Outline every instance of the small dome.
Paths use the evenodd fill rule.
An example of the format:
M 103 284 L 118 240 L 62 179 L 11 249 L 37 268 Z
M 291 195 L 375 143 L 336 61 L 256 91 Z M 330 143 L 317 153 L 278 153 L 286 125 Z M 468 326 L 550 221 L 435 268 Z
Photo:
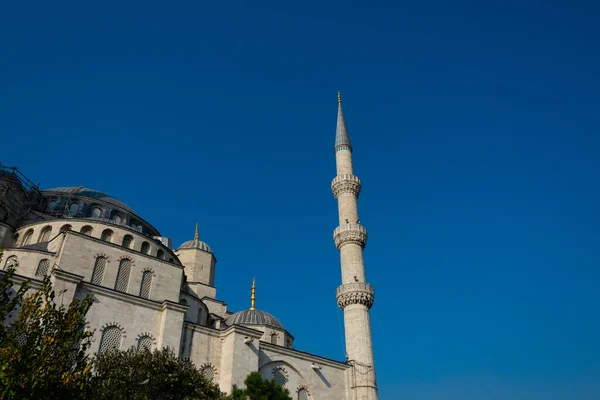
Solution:
M 226 320 L 226 324 L 230 326 L 234 324 L 245 325 L 268 325 L 279 328 L 283 329 L 283 325 L 272 315 L 266 312 L 259 310 L 254 309 L 254 310 L 249 309 L 247 310 L 239 311 L 229 316 Z
M 212 249 L 204 242 L 197 240 L 190 240 L 183 243 L 183 244 L 179 246 L 178 250 L 187 249 L 198 249 L 211 253 L 213 253 Z

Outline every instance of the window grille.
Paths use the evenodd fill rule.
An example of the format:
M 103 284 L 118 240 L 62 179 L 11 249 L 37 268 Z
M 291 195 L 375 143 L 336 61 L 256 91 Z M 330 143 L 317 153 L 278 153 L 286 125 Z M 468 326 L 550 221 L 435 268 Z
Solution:
M 143 272 L 139 296 L 143 298 L 149 298 L 150 291 L 152 282 L 152 272 L 150 271 L 146 271 L 144 272 Z
M 38 276 L 44 276 L 48 274 L 50 265 L 50 261 L 48 259 L 44 259 L 39 262 L 35 275 Z
M 79 210 L 79 205 L 76 203 L 72 203 L 69 209 L 69 215 L 72 217 L 76 215 Z
M 97 257 L 95 263 L 91 281 L 92 284 L 101 285 L 102 283 L 106 265 L 107 261 L 105 257 Z
M 119 222 L 120 224 L 122 219 L 121 217 L 118 213 L 115 213 L 111 215 L 111 220 L 118 224 Z
M 130 259 L 124 258 L 120 262 L 118 273 L 115 285 L 115 290 L 123 292 L 127 292 L 127 289 L 129 281 L 131 269 L 132 264 Z
M 101 354 L 111 350 L 119 350 L 121 343 L 121 330 L 116 326 L 110 326 L 105 328 L 102 334 L 101 340 L 99 348 L 99 353 Z
M 83 234 L 90 236 L 92 235 L 93 229 L 91 226 L 87 225 L 87 226 L 82 227 L 80 232 Z
M 288 379 L 287 378 L 284 373 L 280 368 L 274 368 L 273 371 L 273 379 L 275 383 L 282 387 L 286 384 Z
M 101 208 L 97 207 L 93 207 L 91 213 L 91 217 L 94 218 L 100 218 L 102 213 L 102 212 Z
M 109 229 L 107 229 L 102 232 L 101 239 L 102 240 L 109 242 L 111 242 L 113 234 L 113 231 Z
M 152 341 L 151 337 L 147 336 L 142 336 L 138 341 L 137 351 L 144 350 L 152 350 Z
M 122 246 L 127 248 L 131 248 L 132 246 L 133 241 L 133 237 L 130 235 L 125 235 L 123 239 Z
M 271 343 L 273 344 L 277 344 L 277 335 L 276 333 L 272 333 L 271 336 Z
M 33 235 L 33 230 L 29 229 L 25 234 L 23 238 L 22 244 L 21 244 L 22 246 L 27 245 L 29 244 Z
M 308 391 L 306 389 L 302 388 L 298 391 L 298 400 L 307 400 L 309 399 L 308 395 Z
M 201 367 L 201 373 L 208 381 L 213 382 L 215 376 L 215 372 L 213 367 L 208 365 Z
M 4 268 L 6 269 L 10 266 L 17 264 L 17 257 L 15 256 L 12 256 L 8 257 Z
M 51 235 L 52 228 L 48 226 L 49 227 L 46 227 L 41 231 L 38 242 L 40 243 L 43 242 L 48 242 L 50 238 L 50 233 Z

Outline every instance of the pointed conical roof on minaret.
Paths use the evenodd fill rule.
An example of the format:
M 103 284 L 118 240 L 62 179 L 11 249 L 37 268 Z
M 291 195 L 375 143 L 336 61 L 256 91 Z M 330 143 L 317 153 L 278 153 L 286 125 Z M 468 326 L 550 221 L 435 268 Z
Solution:
M 342 109 L 341 102 L 341 95 L 338 90 L 338 111 L 336 131 L 335 146 L 335 150 L 342 146 L 347 146 L 351 152 L 352 150 L 349 136 L 347 131 Z

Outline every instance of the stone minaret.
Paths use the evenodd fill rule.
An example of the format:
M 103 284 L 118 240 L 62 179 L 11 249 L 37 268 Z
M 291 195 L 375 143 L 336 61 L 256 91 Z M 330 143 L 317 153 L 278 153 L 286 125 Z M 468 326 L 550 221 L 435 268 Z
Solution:
M 332 191 L 338 202 L 339 225 L 334 231 L 334 241 L 341 255 L 342 285 L 337 288 L 336 294 L 337 302 L 344 314 L 347 362 L 354 367 L 350 371 L 353 400 L 378 400 L 376 384 L 369 311 L 374 301 L 374 289 L 366 282 L 363 253 L 367 238 L 367 231 L 360 223 L 358 216 L 357 199 L 361 189 L 361 180 L 353 174 L 352 149 L 345 123 L 341 103 L 341 98 L 338 91 L 338 112 L 335 145 L 335 151 L 337 175 L 332 182 Z

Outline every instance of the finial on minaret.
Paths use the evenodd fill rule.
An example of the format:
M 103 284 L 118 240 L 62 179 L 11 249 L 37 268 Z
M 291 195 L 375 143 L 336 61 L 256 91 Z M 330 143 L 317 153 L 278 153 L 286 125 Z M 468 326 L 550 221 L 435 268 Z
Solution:
M 198 223 L 196 223 L 195 232 L 194 241 L 197 242 L 199 241 L 199 234 L 198 227 Z
M 341 103 L 341 95 L 340 91 L 338 91 L 337 95 L 337 99 L 339 106 Z
M 251 299 L 251 305 L 250 310 L 255 310 L 255 299 L 256 301 L 255 294 L 256 289 L 255 282 L 255 278 L 253 278 L 252 283 L 251 296 L 250 301 Z

